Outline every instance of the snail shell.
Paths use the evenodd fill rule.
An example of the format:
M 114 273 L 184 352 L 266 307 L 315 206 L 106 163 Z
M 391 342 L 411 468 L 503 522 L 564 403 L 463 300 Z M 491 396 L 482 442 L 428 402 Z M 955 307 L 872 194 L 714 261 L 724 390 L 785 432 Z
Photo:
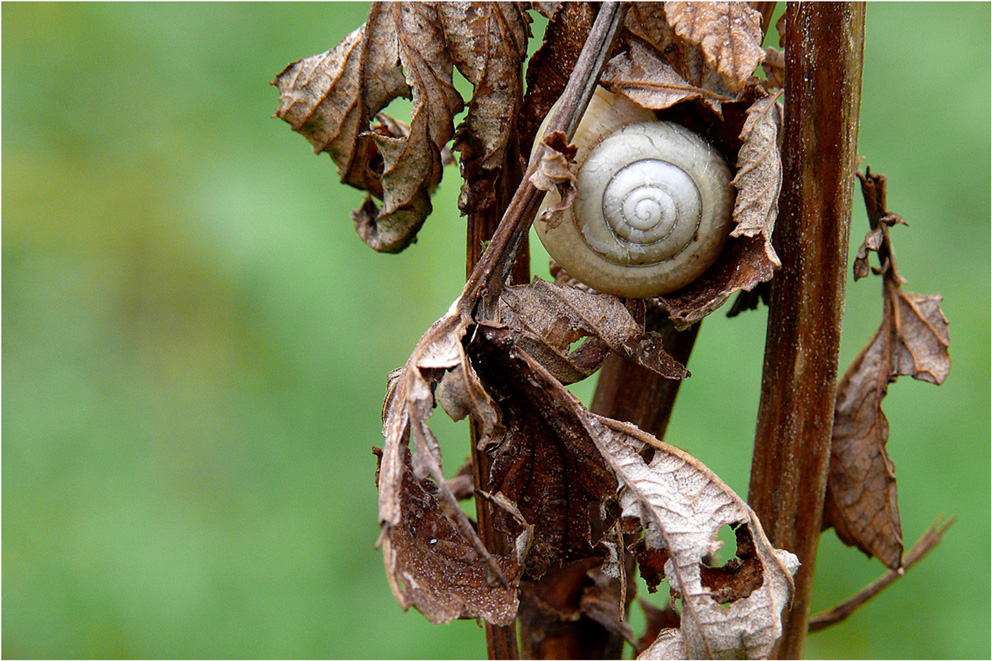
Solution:
M 654 114 L 623 97 L 598 88 L 576 132 L 577 195 L 572 207 L 535 223 L 538 236 L 552 258 L 570 275 L 600 292 L 638 298 L 657 296 L 679 289 L 699 277 L 717 259 L 730 232 L 734 199 L 730 169 L 717 151 L 701 137 L 678 124 L 656 121 Z M 557 192 L 548 192 L 541 209 L 561 202 Z

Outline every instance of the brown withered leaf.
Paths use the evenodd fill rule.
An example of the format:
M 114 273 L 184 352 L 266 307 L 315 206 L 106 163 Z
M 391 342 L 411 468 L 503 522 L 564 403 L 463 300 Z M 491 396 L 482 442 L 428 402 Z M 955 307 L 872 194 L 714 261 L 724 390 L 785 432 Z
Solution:
M 280 106 L 276 114 L 308 139 L 317 153 L 327 152 L 337 164 L 341 180 L 384 200 L 380 211 L 370 197 L 353 215 L 359 236 L 371 247 L 384 252 L 397 252 L 410 245 L 431 209 L 430 195 L 442 177 L 441 150 L 454 133 L 453 118 L 464 105 L 452 83 L 453 66 L 434 6 L 426 3 L 391 3 L 373 5 L 367 22 L 331 51 L 295 62 L 279 74 L 275 82 L 280 92 Z M 413 102 L 409 134 L 397 137 L 386 130 L 369 130 L 369 121 L 394 98 L 412 96 Z
M 882 325 L 844 374 L 838 386 L 825 511 L 825 527 L 833 526 L 841 540 L 878 559 L 891 570 L 901 567 L 903 546 L 894 466 L 886 451 L 890 427 L 881 406 L 890 383 L 903 375 L 940 385 L 950 370 L 948 323 L 939 307 L 940 296 L 925 296 L 903 291 L 892 278 L 886 278 L 884 288 L 884 311 Z
M 747 118 L 741 134 L 743 144 L 738 154 L 736 174 L 731 184 L 738 190 L 733 216 L 737 225 L 730 236 L 765 237 L 770 261 L 779 262 L 770 242 L 778 212 L 778 201 L 782 180 L 782 163 L 778 143 L 778 136 L 782 121 L 782 107 L 778 102 L 780 93 L 757 100 L 747 111 Z
M 399 493 L 402 515 L 401 522 L 382 537 L 382 551 L 388 568 L 387 575 L 392 591 L 404 609 L 414 606 L 436 625 L 456 619 L 481 618 L 490 622 L 507 625 L 513 622 L 518 604 L 515 590 L 504 588 L 492 582 L 485 564 L 438 504 L 440 499 L 437 487 L 430 479 L 416 480 L 408 462 Z M 509 558 L 496 558 L 502 572 L 510 581 L 515 578 L 518 566 Z
M 734 93 L 740 93 L 766 54 L 762 48 L 761 13 L 741 2 L 665 2 L 665 15 L 677 35 L 689 42 L 699 44 L 709 63 Z
M 559 202 L 543 209 L 539 219 L 549 223 L 549 227 L 555 227 L 560 221 L 559 211 L 565 210 L 571 207 L 577 193 L 575 186 L 576 178 L 570 166 L 576 154 L 576 147 L 568 144 L 563 133 L 556 131 L 545 135 L 542 141 L 546 148 L 543 152 L 537 168 L 529 179 L 538 190 L 558 192 Z
M 573 383 L 592 374 L 612 351 L 628 358 L 668 378 L 681 379 L 689 376 L 689 371 L 663 350 L 660 334 L 645 331 L 643 324 L 638 324 L 620 299 L 575 288 L 552 284 L 535 277 L 529 285 L 505 288 L 499 307 L 500 319 L 506 325 L 519 331 L 518 346 L 540 362 L 562 383 Z M 571 347 L 584 339 L 583 344 L 571 351 Z
M 701 44 L 685 38 L 677 33 L 668 20 L 664 3 L 645 2 L 631 4 L 625 22 L 628 43 L 642 42 L 655 52 L 655 57 L 663 60 L 673 67 L 679 76 L 694 87 L 705 89 L 718 96 L 732 97 L 736 94 L 726 83 L 703 51 Z
M 687 326 L 719 308 L 732 294 L 740 290 L 751 291 L 760 283 L 770 280 L 780 264 L 771 242 L 777 212 L 782 173 L 781 159 L 777 137 L 781 122 L 781 109 L 774 96 L 769 96 L 755 83 L 751 83 L 742 99 L 723 105 L 728 122 L 732 123 L 742 104 L 746 109 L 739 133 L 741 143 L 737 157 L 738 172 L 733 182 L 738 191 L 734 212 L 734 220 L 737 224 L 719 259 L 706 273 L 685 288 L 656 299 L 657 304 L 669 314 L 678 329 Z M 749 95 L 756 97 L 749 103 Z
M 501 493 L 515 504 L 526 521 L 534 526 L 532 548 L 523 566 L 523 575 L 530 579 L 541 577 L 546 571 L 592 555 L 596 539 L 608 524 L 601 513 L 602 503 L 615 495 L 616 481 L 593 445 L 573 420 L 556 415 L 553 405 L 542 393 L 534 392 L 534 384 L 521 379 L 519 371 L 507 368 L 527 355 L 514 347 L 518 333 L 506 328 L 479 326 L 468 348 L 475 368 L 497 406 L 500 419 L 492 437 L 485 441 L 492 463 L 487 491 Z M 494 516 L 496 527 L 516 533 L 517 523 L 506 513 L 497 511 Z
M 503 166 L 508 147 L 516 137 L 515 128 L 522 101 L 522 63 L 527 53 L 530 18 L 519 3 L 475 2 L 436 3 L 449 51 L 458 69 L 473 85 L 474 92 L 465 121 L 457 130 L 454 149 L 462 154 L 461 163 L 465 180 L 460 207 L 466 213 L 487 208 L 495 203 L 493 186 Z
M 529 355 L 503 349 L 498 374 L 478 366 L 488 384 L 495 375 L 517 388 L 517 398 L 529 402 L 562 437 L 564 446 L 587 453 L 589 442 L 598 450 L 622 484 L 620 494 L 625 516 L 644 527 L 649 548 L 664 548 L 671 554 L 665 572 L 672 587 L 683 596 L 682 638 L 692 656 L 726 656 L 742 654 L 752 657 L 766 656 L 781 633 L 780 612 L 791 600 L 793 572 L 799 567 L 794 555 L 771 548 L 753 511 L 720 480 L 691 456 L 629 425 L 592 414 Z M 760 586 L 752 589 L 754 581 L 750 574 L 711 587 L 703 576 L 702 560 L 718 548 L 717 533 L 722 525 L 743 523 L 754 544 L 753 558 L 760 564 Z M 512 342 L 512 333 L 507 330 L 481 327 L 472 346 Z M 638 451 L 647 444 L 654 448 L 655 457 L 648 465 Z M 723 605 L 716 600 L 719 590 L 728 601 Z M 497 393 L 494 398 L 503 405 L 507 400 Z
M 516 574 L 516 563 L 508 558 L 496 558 L 489 554 L 443 475 L 439 445 L 427 424 L 435 403 L 434 389 L 445 374 L 456 369 L 465 383 L 451 391 L 462 393 L 478 418 L 485 433 L 491 433 L 496 415 L 463 351 L 461 341 L 466 331 L 466 320 L 456 312 L 437 320 L 418 344 L 405 367 L 391 373 L 383 409 L 385 446 L 381 455 L 378 474 L 380 538 L 388 580 L 398 602 L 405 609 L 414 606 L 433 622 L 442 622 L 458 617 L 475 617 L 503 625 L 512 622 L 517 606 L 515 586 L 511 582 Z M 447 573 L 452 561 L 460 562 L 457 572 Z M 415 442 L 411 452 L 411 437 Z M 423 580 L 433 576 L 438 580 Z
M 669 64 L 660 57 L 657 51 L 640 41 L 634 41 L 629 50 L 614 57 L 606 66 L 601 77 L 601 82 L 617 93 L 621 93 L 645 108 L 656 110 L 664 109 L 685 100 L 701 100 L 719 116 L 721 109 L 721 102 L 731 98 L 694 85 L 687 81 Z

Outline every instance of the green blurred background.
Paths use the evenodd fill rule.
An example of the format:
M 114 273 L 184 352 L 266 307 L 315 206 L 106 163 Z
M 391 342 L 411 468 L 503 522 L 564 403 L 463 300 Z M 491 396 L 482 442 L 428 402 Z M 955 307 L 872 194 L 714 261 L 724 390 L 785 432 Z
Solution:
M 389 592 L 378 551 L 373 444 L 381 444 L 379 413 L 387 371 L 402 364 L 421 334 L 458 294 L 464 274 L 464 224 L 455 207 L 460 178 L 449 168 L 419 242 L 400 256 L 374 254 L 355 236 L 349 214 L 362 195 L 337 183 L 333 164 L 272 115 L 279 95 L 268 83 L 294 59 L 329 49 L 365 19 L 366 4 L 3 4 L 3 453 L 2 650 L 4 657 L 485 657 L 484 634 L 473 621 L 434 627 L 416 612 L 402 613 Z M 907 546 L 942 512 L 960 517 L 943 544 L 918 568 L 843 624 L 810 637 L 809 657 L 987 658 L 990 653 L 990 304 L 990 10 L 988 4 L 884 4 L 868 6 L 860 151 L 874 169 L 890 176 L 889 205 L 912 225 L 893 229 L 900 266 L 912 291 L 943 294 L 951 326 L 953 371 L 941 388 L 903 378 L 885 399 Z M 705 322 L 667 439 L 697 455 L 740 493 L 746 493 L 763 350 L 765 311 L 731 319 L 717 313 Z M 818 557 L 815 610 L 827 608 L 875 578 L 883 569 L 826 533 Z M 879 280 L 849 284 L 841 363 L 848 364 L 881 320 Z M 466 454 L 465 428 L 436 416 L 452 471 Z M 868 227 L 859 201 L 851 236 L 855 249 Z M 535 248 L 535 273 L 546 274 L 546 258 Z

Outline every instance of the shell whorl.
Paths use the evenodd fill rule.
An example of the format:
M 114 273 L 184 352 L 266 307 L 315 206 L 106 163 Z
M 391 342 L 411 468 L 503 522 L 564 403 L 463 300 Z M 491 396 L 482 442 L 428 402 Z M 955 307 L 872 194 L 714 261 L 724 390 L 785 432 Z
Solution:
M 701 137 L 674 123 L 654 121 L 653 113 L 599 88 L 576 133 L 577 195 L 573 207 L 546 222 L 536 222 L 538 235 L 551 256 L 573 277 L 600 291 L 628 297 L 654 297 L 680 288 L 699 277 L 718 256 L 730 232 L 734 196 L 729 169 L 718 152 Z M 559 202 L 556 192 L 547 194 L 544 206 Z

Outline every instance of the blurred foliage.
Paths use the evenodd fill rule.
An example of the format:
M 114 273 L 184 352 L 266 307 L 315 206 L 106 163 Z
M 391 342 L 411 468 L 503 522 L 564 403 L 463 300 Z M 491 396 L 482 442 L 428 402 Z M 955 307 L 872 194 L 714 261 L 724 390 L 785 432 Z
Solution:
M 348 215 L 362 195 L 337 184 L 333 165 L 271 116 L 278 101 L 268 82 L 291 60 L 328 49 L 363 21 L 368 6 L 351 4 L 11 4 L 3 6 L 3 632 L 4 657 L 485 657 L 484 635 L 473 621 L 434 627 L 416 613 L 401 613 L 389 591 L 375 544 L 378 532 L 371 446 L 381 443 L 379 413 L 387 371 L 403 363 L 422 332 L 458 294 L 464 274 L 463 222 L 457 212 L 458 173 L 450 168 L 418 244 L 399 256 L 373 254 L 355 235 Z M 892 231 L 902 270 L 914 292 L 943 294 L 951 326 L 953 371 L 942 388 L 901 379 L 886 400 L 906 538 L 909 543 L 941 512 L 960 518 L 936 553 L 846 623 L 810 637 L 810 657 L 986 657 L 990 654 L 989 305 L 990 133 L 989 4 L 870 4 L 859 146 L 869 165 L 890 177 L 889 206 L 912 224 Z M 762 359 L 765 311 L 729 320 L 717 314 L 705 322 L 667 439 L 696 454 L 741 493 L 746 491 Z M 815 609 L 827 608 L 872 580 L 882 569 L 827 533 L 818 556 Z M 841 363 L 846 366 L 877 326 L 882 312 L 877 278 L 850 285 Z M 438 417 L 452 471 L 466 454 L 465 428 Z M 868 226 L 859 207 L 852 228 L 852 254 Z M 535 273 L 548 272 L 541 250 L 535 247 Z

